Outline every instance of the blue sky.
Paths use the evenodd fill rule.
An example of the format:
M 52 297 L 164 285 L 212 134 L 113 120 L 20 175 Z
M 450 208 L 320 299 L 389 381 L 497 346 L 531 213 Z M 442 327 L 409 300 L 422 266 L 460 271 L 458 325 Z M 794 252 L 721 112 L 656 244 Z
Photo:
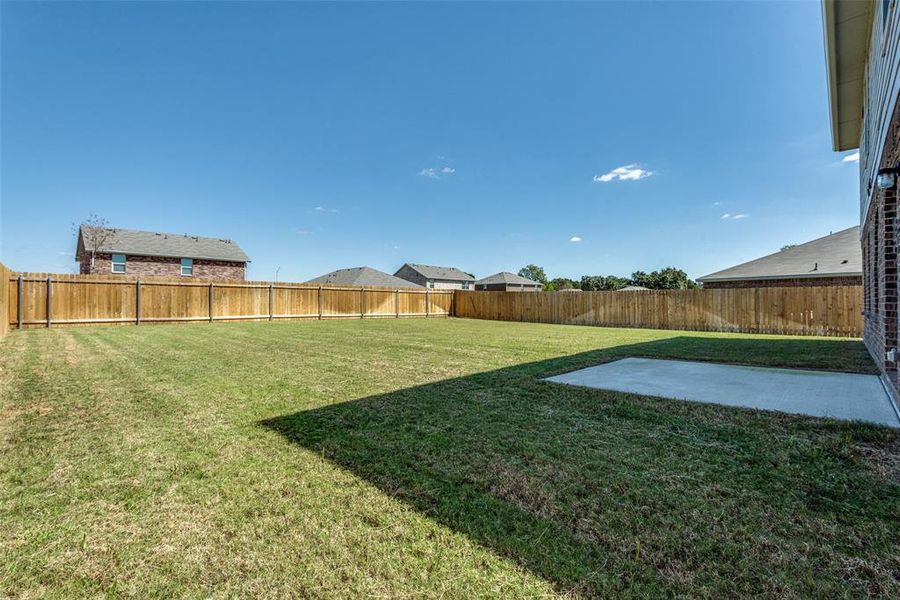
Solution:
M 858 201 L 858 164 L 831 152 L 819 3 L 363 4 L 191 4 L 6 4 L 2 4 L 0 123 L 0 260 L 15 270 L 72 271 L 72 225 L 93 212 L 122 227 L 233 238 L 251 255 L 250 278 L 263 279 L 302 280 L 339 268 L 366 265 L 392 272 L 405 261 L 456 266 L 480 276 L 537 262 L 552 276 L 610 275 L 677 265 L 694 277 L 856 224 Z

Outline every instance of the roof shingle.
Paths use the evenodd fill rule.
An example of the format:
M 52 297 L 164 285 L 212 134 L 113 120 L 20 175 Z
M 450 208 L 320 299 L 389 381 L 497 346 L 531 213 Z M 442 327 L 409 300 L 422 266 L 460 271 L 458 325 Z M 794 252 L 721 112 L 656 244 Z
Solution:
M 407 266 L 419 273 L 428 279 L 454 281 L 463 281 L 474 282 L 475 278 L 470 274 L 464 272 L 459 269 L 452 267 L 448 267 L 425 265 L 420 264 L 406 263 Z
M 509 272 L 500 272 L 476 281 L 477 285 L 492 284 L 534 285 L 540 286 L 540 283 Z
M 716 281 L 724 281 L 846 276 L 862 275 L 862 257 L 858 225 L 844 230 L 744 263 L 698 278 L 699 282 Z
M 246 255 L 236 242 L 230 240 L 175 234 L 171 234 L 116 228 L 96 228 L 83 224 L 79 230 L 79 240 L 78 259 L 82 250 L 87 252 L 118 253 L 130 255 L 201 259 L 243 262 L 249 262 L 250 258 Z M 108 238 L 102 243 L 102 247 L 93 247 L 96 238 L 91 231 L 103 229 L 111 232 Z
M 400 288 L 425 289 L 421 286 L 389 274 L 363 265 L 362 267 L 343 269 L 334 271 L 310 280 L 306 283 L 314 283 L 328 285 L 366 286 Z

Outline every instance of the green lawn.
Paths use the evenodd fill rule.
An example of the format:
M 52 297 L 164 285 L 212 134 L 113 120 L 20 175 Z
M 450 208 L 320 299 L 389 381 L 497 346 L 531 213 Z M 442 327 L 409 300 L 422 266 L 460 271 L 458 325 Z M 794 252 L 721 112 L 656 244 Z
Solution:
M 566 387 L 539 381 L 541 377 L 624 356 L 651 356 L 874 372 L 860 341 L 714 334 L 434 319 L 83 328 L 12 332 L 0 346 L 0 597 L 116 595 L 156 596 L 459 597 L 562 596 L 900 596 L 900 438 L 881 428 Z

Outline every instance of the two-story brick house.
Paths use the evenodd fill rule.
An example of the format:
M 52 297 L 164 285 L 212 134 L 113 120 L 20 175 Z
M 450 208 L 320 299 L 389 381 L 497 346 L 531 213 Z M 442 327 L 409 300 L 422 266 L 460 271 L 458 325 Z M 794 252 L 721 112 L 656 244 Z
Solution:
M 185 277 L 208 279 L 245 280 L 246 266 L 250 259 L 237 244 L 231 240 L 113 228 L 101 228 L 82 225 L 79 230 L 76 252 L 81 274 L 110 274 Z
M 883 374 L 883 378 L 896 403 L 900 380 L 900 356 L 898 334 L 898 244 L 900 240 L 897 204 L 898 180 L 900 175 L 900 7 L 895 0 L 862 1 L 844 0 L 823 0 L 822 7 L 833 149 L 837 151 L 859 150 L 860 184 L 859 195 L 864 299 L 864 342 Z

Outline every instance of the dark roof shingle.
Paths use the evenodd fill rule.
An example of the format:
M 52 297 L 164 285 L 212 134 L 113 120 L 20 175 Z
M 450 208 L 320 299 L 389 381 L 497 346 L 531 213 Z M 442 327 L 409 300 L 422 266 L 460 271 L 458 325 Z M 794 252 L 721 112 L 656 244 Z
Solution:
M 509 272 L 500 272 L 476 281 L 477 285 L 494 284 L 532 285 L 540 286 L 540 283 Z
M 363 265 L 362 267 L 343 269 L 334 271 L 310 280 L 306 283 L 314 283 L 326 285 L 367 286 L 398 288 L 425 289 L 421 286 L 389 274 Z
M 250 262 L 249 258 L 235 241 L 195 236 L 162 233 L 116 228 L 96 228 L 83 224 L 79 230 L 78 259 L 82 251 L 88 252 L 119 253 L 131 255 L 203 259 L 242 262 Z M 91 232 L 100 229 L 111 232 L 100 247 L 93 247 L 96 237 Z
M 847 276 L 862 275 L 862 257 L 858 225 L 745 263 L 698 278 L 699 282 L 797 278 Z
M 470 274 L 464 272 L 459 269 L 452 267 L 447 267 L 426 265 L 410 263 L 406 263 L 407 266 L 429 279 L 455 281 L 465 281 L 474 282 L 475 278 Z

